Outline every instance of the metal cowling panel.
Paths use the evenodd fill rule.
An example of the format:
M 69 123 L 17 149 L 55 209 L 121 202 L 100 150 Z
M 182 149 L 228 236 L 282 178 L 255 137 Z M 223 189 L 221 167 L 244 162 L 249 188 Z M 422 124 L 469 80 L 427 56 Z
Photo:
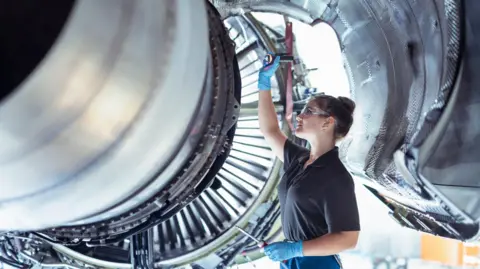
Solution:
M 477 71 L 480 64 L 479 59 L 478 47 L 480 43 L 478 39 L 478 26 L 480 22 L 476 14 L 480 9 L 477 1 L 447 1 L 447 15 L 453 19 L 460 17 L 457 28 L 452 26 L 452 36 L 459 36 L 460 48 L 459 53 L 450 53 L 452 61 L 457 56 L 457 68 L 453 65 L 443 89 L 444 93 L 438 96 L 438 101 L 427 115 L 421 130 L 425 130 L 411 149 L 417 155 L 412 155 L 419 177 L 420 184 L 428 184 L 437 189 L 445 201 L 444 207 L 457 217 L 459 221 L 467 223 L 480 221 L 480 181 L 478 180 L 480 156 L 479 152 L 480 146 L 478 139 L 480 135 L 480 127 L 478 119 L 480 112 L 480 93 L 478 89 L 479 81 Z M 464 4 L 458 10 L 464 14 L 458 15 L 452 7 L 459 4 Z M 452 46 L 456 46 L 456 42 L 452 41 Z

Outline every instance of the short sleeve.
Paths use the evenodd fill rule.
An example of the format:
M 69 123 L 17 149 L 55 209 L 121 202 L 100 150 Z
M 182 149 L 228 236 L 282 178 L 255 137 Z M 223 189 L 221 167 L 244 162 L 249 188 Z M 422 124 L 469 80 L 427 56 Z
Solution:
M 331 233 L 347 231 L 360 231 L 360 225 L 358 208 L 353 180 L 349 174 L 350 179 L 346 182 L 342 182 L 329 187 L 324 196 L 324 213 L 326 222 L 328 226 L 328 232 Z
M 299 157 L 304 153 L 308 152 L 308 149 L 305 148 L 295 143 L 290 139 L 286 139 L 284 146 L 284 153 L 283 151 L 284 157 L 284 170 L 286 171 L 289 166 L 291 165 L 292 161 L 296 160 Z

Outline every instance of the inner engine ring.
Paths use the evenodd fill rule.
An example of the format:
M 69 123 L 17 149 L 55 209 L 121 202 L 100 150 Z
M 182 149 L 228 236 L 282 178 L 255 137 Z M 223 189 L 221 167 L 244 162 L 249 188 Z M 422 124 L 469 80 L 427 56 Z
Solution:
M 0 214 L 5 221 L 0 224 L 0 228 L 6 230 L 35 230 L 61 226 L 58 230 L 64 237 L 85 235 L 90 238 L 121 233 L 145 221 L 149 214 L 194 193 L 194 186 L 198 185 L 226 145 L 226 134 L 234 125 L 239 106 L 233 91 L 233 46 L 225 47 L 224 51 L 213 49 L 209 56 L 207 14 L 195 10 L 205 10 L 203 2 L 173 1 L 109 2 L 95 3 L 87 1 L 77 1 L 61 34 L 40 65 L 10 97 L 3 102 L 0 111 L 2 142 L 0 153 L 2 181 Z M 52 77 L 54 70 L 65 72 L 57 74 L 65 81 L 54 80 L 57 85 L 66 85 L 62 92 L 55 90 Z M 115 217 L 120 217 L 123 226 L 118 226 Z M 144 202 L 141 210 L 132 211 Z M 213 71 L 206 77 L 208 67 Z M 96 191 L 102 191 L 103 195 L 95 195 Z M 133 75 L 124 78 L 125 72 Z M 173 118 L 170 111 L 177 111 Z M 26 104 L 29 110 L 21 110 Z M 96 46 L 87 46 L 93 41 Z M 93 222 L 101 226 L 92 227 Z M 80 229 L 67 228 L 72 225 Z M 20 182 L 25 188 L 17 187 Z M 48 163 L 49 159 L 57 162 Z

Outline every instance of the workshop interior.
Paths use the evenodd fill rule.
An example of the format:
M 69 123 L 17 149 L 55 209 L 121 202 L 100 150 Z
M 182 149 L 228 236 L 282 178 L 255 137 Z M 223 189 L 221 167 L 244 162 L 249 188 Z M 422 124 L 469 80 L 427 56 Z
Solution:
M 269 243 L 283 240 L 276 186 L 284 170 L 259 131 L 257 74 L 267 53 L 290 56 L 272 78 L 272 97 L 282 131 L 299 144 L 308 145 L 294 134 L 295 119 L 311 95 L 322 92 L 351 98 L 357 105 L 350 134 L 338 144 L 341 159 L 355 179 L 362 229 L 357 248 L 340 255 L 345 269 L 393 268 L 480 268 L 480 76 L 475 74 L 480 66 L 480 0 L 273 0 L 58 0 L 46 1 L 10 0 L 0 1 L 0 268 L 169 268 L 198 269 L 229 268 L 282 268 L 266 258 L 256 240 Z

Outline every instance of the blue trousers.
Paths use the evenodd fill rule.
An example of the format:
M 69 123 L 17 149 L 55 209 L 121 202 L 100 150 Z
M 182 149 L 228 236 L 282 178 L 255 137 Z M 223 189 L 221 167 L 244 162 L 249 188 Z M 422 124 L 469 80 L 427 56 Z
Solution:
M 341 268 L 335 256 L 308 256 L 304 257 L 296 257 L 288 260 L 280 265 L 280 269 L 339 269 Z

